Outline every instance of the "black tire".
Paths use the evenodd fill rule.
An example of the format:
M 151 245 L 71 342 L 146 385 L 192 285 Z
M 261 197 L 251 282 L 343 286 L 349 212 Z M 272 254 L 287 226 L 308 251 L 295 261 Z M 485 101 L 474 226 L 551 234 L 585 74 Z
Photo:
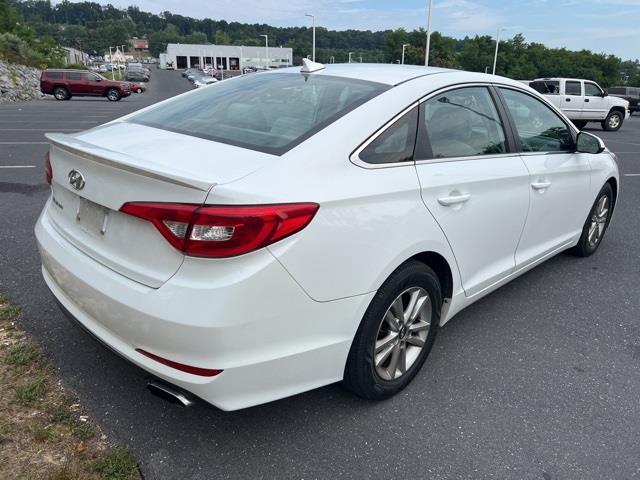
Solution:
M 121 97 L 120 93 L 117 89 L 113 88 L 111 88 L 106 92 L 106 96 L 109 101 L 119 101 Z
M 370 400 L 382 400 L 399 392 L 409 384 L 423 365 L 433 345 L 438 329 L 442 303 L 442 297 L 439 279 L 432 269 L 417 261 L 411 260 L 406 262 L 393 272 L 376 293 L 364 316 L 356 334 L 349 353 L 344 374 L 343 385 L 357 395 Z M 375 347 L 386 315 L 394 301 L 404 292 L 413 287 L 419 287 L 428 293 L 430 304 L 430 322 L 422 348 L 413 362 L 404 373 L 393 379 L 383 379 L 379 374 L 374 363 Z M 425 311 L 429 312 L 429 304 L 425 303 Z M 396 370 L 394 365 L 394 376 Z
M 572 123 L 580 130 L 584 129 L 588 122 L 584 121 L 572 120 Z
M 67 89 L 63 87 L 56 87 L 53 92 L 54 98 L 59 101 L 67 100 L 71 97 Z
M 607 131 L 616 131 L 621 128 L 624 121 L 624 115 L 620 112 L 616 110 L 611 110 L 605 120 L 601 124 L 602 128 Z
M 610 184 L 606 183 L 600 191 L 584 224 L 581 236 L 577 245 L 569 250 L 574 255 L 582 257 L 587 257 L 593 254 L 601 244 L 610 221 L 611 215 L 614 205 L 614 201 L 613 190 Z M 608 211 L 606 218 L 602 226 L 602 230 L 597 239 L 590 239 L 590 230 L 597 214 L 597 210 L 603 197 L 607 197 Z

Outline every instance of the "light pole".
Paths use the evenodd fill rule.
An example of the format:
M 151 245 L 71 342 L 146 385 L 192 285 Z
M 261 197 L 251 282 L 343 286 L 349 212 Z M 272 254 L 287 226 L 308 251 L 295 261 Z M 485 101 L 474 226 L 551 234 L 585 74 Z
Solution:
M 496 46 L 495 50 L 492 75 L 493 74 L 494 76 L 496 73 L 496 68 L 498 51 L 500 39 L 500 33 L 505 30 L 506 30 L 506 27 L 502 27 L 497 30 Z
M 260 36 L 265 38 L 265 46 L 266 50 L 265 54 L 266 56 L 265 61 L 265 65 L 267 71 L 269 68 L 269 56 L 268 39 L 268 35 L 266 34 L 261 34 Z
M 313 18 L 312 19 L 313 24 L 312 22 L 313 28 L 312 26 L 313 31 L 312 38 L 312 61 L 315 62 L 316 56 L 315 57 L 316 47 L 316 41 L 315 20 L 315 16 L 312 14 L 305 14 L 305 16 Z
M 410 46 L 410 44 L 403 44 L 402 47 L 402 55 L 401 64 L 404 64 L 405 62 L 405 48 L 408 46 Z
M 425 55 L 425 66 L 429 65 L 430 38 L 431 34 L 431 22 L 432 4 L 432 0 L 428 0 L 428 8 L 427 31 L 427 35 Z
M 349 52 L 348 55 L 348 63 L 351 63 L 352 54 L 355 52 Z
M 113 68 L 113 61 L 112 48 L 115 48 L 110 46 L 109 49 L 110 67 L 111 67 L 112 75 L 112 80 L 115 80 L 115 76 Z
M 334 56 L 330 56 L 330 62 L 331 64 L 335 63 L 335 58 Z

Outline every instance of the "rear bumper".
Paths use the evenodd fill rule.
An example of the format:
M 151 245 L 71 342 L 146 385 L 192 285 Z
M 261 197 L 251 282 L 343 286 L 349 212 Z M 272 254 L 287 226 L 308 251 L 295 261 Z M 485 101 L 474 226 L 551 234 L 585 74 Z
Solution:
M 266 249 L 233 259 L 219 260 L 187 259 L 178 272 L 158 289 L 146 287 L 104 267 L 74 247 L 58 234 L 43 213 L 36 224 L 36 235 L 41 256 L 43 277 L 54 296 L 66 311 L 94 336 L 123 357 L 154 375 L 187 391 L 224 410 L 233 410 L 263 403 L 341 380 L 352 339 L 373 294 L 326 302 L 316 302 L 309 298 Z M 224 370 L 216 377 L 201 377 L 170 368 L 137 352 L 136 348 L 188 365 Z

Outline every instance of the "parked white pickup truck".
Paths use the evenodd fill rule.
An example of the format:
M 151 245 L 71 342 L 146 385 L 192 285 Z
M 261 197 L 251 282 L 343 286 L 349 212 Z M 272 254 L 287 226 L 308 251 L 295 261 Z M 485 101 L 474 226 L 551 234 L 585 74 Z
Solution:
M 542 94 L 557 107 L 581 130 L 589 122 L 600 122 L 604 130 L 613 131 L 619 130 L 624 121 L 630 114 L 628 101 L 614 96 L 609 96 L 597 83 L 588 80 L 564 78 L 541 78 L 529 82 L 529 86 Z

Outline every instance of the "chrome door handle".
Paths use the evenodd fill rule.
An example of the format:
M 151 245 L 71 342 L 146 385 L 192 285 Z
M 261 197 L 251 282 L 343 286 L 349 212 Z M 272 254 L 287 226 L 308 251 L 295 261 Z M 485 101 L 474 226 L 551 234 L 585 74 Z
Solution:
M 547 181 L 541 181 L 537 182 L 533 182 L 531 185 L 533 189 L 537 190 L 541 190 L 549 188 L 551 186 L 551 182 Z
M 471 198 L 471 194 L 459 194 L 438 198 L 437 202 L 443 206 L 450 206 L 455 204 L 459 204 L 463 203 L 467 201 Z

